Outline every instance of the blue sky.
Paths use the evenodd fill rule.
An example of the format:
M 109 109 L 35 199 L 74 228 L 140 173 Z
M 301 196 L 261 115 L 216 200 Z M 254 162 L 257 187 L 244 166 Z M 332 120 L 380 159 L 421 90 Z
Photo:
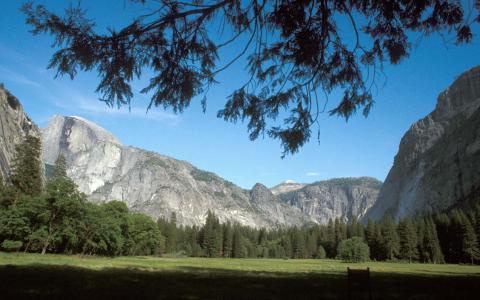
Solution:
M 427 38 L 413 50 L 409 59 L 396 66 L 386 66 L 384 72 L 386 76 L 374 98 L 376 103 L 367 119 L 359 113 L 348 121 L 323 114 L 320 119 L 321 133 L 320 145 L 314 138 L 296 154 L 281 159 L 281 148 L 278 141 L 267 138 L 249 141 L 245 123 L 230 124 L 216 118 L 216 114 L 231 91 L 245 81 L 244 61 L 240 61 L 218 77 L 220 84 L 213 86 L 208 94 L 207 112 L 203 115 L 198 98 L 183 114 L 177 115 L 159 108 L 146 112 L 148 97 L 139 93 L 145 78 L 134 84 L 135 93 L 131 113 L 126 109 L 110 109 L 98 100 L 99 95 L 94 93 L 98 81 L 96 73 L 81 73 L 72 82 L 68 77 L 54 79 L 54 71 L 45 69 L 54 50 L 50 47 L 52 39 L 48 36 L 32 36 L 24 22 L 24 17 L 18 10 L 23 0 L 3 0 L 0 12 L 0 79 L 11 92 L 19 98 L 30 117 L 43 128 L 53 114 L 82 116 L 95 122 L 113 133 L 126 145 L 132 145 L 190 162 L 199 168 L 211 171 L 245 188 L 249 188 L 257 182 L 272 186 L 288 179 L 306 183 L 336 177 L 369 176 L 384 180 L 392 164 L 401 138 L 410 125 L 434 109 L 437 95 L 452 83 L 458 75 L 480 63 L 480 32 L 476 26 L 474 43 L 466 46 L 445 45 L 439 36 Z M 133 7 L 126 1 L 103 1 L 83 0 L 82 6 L 88 8 L 90 16 L 96 18 L 100 29 L 110 25 L 119 26 L 128 22 L 131 15 L 143 12 L 138 6 Z M 68 5 L 68 1 L 50 0 L 35 3 L 46 3 L 49 8 L 60 11 L 58 4 Z M 332 95 L 330 108 L 336 103 Z

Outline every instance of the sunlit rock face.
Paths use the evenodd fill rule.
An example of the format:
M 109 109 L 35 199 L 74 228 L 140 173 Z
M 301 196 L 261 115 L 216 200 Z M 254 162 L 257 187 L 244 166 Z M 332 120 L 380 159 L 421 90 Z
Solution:
M 480 67 L 475 67 L 458 77 L 450 87 L 439 95 L 436 107 L 429 115 L 415 123 L 411 127 L 402 138 L 394 163 L 383 185 L 377 202 L 368 213 L 365 218 L 381 219 L 386 212 L 397 218 L 444 210 L 455 207 L 468 205 L 472 198 L 479 195 L 480 185 Z
M 266 216 L 270 216 L 270 220 L 276 224 L 280 225 L 285 224 L 296 225 L 300 225 L 310 221 L 298 208 L 285 203 L 275 195 L 265 186 L 262 184 L 256 183 L 250 192 L 250 201 L 259 213 Z M 301 222 L 297 221 L 301 219 Z
M 40 137 L 40 130 L 30 119 L 23 110 L 22 106 L 16 97 L 15 97 L 0 84 L 0 176 L 0 180 L 8 181 L 10 177 L 11 165 L 12 160 L 15 154 L 15 146 L 22 141 L 25 136 L 30 135 Z
M 265 200 L 250 197 L 250 193 L 212 173 L 200 170 L 188 163 L 155 153 L 132 147 L 123 146 L 118 139 L 104 129 L 89 121 L 78 117 L 53 116 L 43 134 L 44 151 L 43 155 L 45 163 L 52 165 L 61 152 L 66 158 L 68 165 L 68 174 L 78 185 L 81 191 L 87 194 L 92 201 L 101 202 L 112 200 L 122 200 L 133 210 L 143 212 L 155 218 L 162 216 L 169 217 L 172 211 L 176 213 L 178 223 L 186 225 L 200 225 L 204 223 L 208 209 L 212 211 L 223 221 L 230 221 L 256 227 L 273 227 L 287 225 L 301 225 L 303 221 L 302 216 L 298 209 L 289 206 L 275 198 Z
M 283 182 L 282 183 L 275 186 L 270 189 L 273 194 L 276 195 L 293 191 L 300 189 L 305 186 L 305 184 L 297 183 L 292 180 L 287 180 Z
M 361 177 L 357 178 L 341 178 L 322 181 L 306 185 L 299 189 L 277 195 L 285 202 L 300 209 L 307 219 L 312 222 L 324 224 L 331 220 L 338 218 L 346 222 L 350 221 L 353 217 L 362 218 L 368 210 L 376 201 L 382 183 L 376 179 L 368 177 Z

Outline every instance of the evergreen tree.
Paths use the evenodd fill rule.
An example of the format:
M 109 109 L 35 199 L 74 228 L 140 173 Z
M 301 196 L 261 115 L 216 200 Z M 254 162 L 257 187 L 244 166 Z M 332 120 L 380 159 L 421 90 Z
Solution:
M 470 260 L 471 264 L 473 264 L 475 260 L 479 258 L 480 254 L 478 244 L 478 240 L 473 227 L 468 219 L 464 219 L 462 241 L 463 251 L 464 255 Z
M 434 263 L 444 263 L 444 258 L 441 249 L 435 225 L 431 217 L 427 217 L 425 221 L 425 230 L 423 244 L 423 254 L 426 261 Z
M 366 234 L 366 241 L 370 249 L 370 253 L 371 257 L 369 258 L 373 259 L 378 260 L 378 246 L 376 236 L 377 238 L 376 231 L 376 223 L 373 219 L 369 219 L 367 223 L 366 231 L 365 236 Z
M 451 211 L 450 226 L 449 225 L 450 257 L 450 261 L 456 263 L 461 262 L 465 260 L 465 255 L 464 251 L 463 239 L 465 232 L 465 221 L 467 218 L 463 211 L 455 209 Z
M 171 253 L 176 251 L 177 235 L 177 223 L 176 216 L 175 212 L 172 212 L 169 220 L 166 225 L 163 233 L 165 236 L 166 242 L 165 240 L 166 248 L 166 252 Z
M 383 245 L 384 251 L 388 259 L 392 260 L 398 255 L 400 246 L 399 239 L 396 228 L 396 225 L 393 219 L 389 214 L 384 219 L 382 223 L 382 231 Z
M 237 258 L 241 258 L 245 257 L 245 249 L 243 241 L 243 237 L 241 232 L 239 226 L 235 226 L 234 228 L 233 235 L 233 246 L 232 257 Z
M 285 256 L 291 258 L 292 258 L 294 254 L 292 244 L 292 240 L 289 234 L 285 234 L 285 232 L 281 240 L 281 244 L 285 252 Z
M 416 229 L 414 225 L 410 219 L 405 219 L 399 222 L 398 228 L 400 247 L 400 257 L 404 259 L 408 259 L 411 264 L 412 259 L 418 259 L 418 242 Z
M 52 178 L 62 178 L 67 177 L 67 163 L 64 155 L 60 153 L 55 162 L 55 163 L 52 174 Z
M 208 211 L 207 214 L 206 222 L 203 228 L 203 236 L 202 247 L 207 257 L 217 257 L 221 255 L 222 239 L 222 230 L 218 220 L 212 212 Z
M 456 262 L 452 258 L 451 247 L 452 239 L 456 237 L 450 236 L 450 220 L 447 214 L 442 213 L 436 215 L 434 219 L 437 231 L 439 241 L 442 252 L 444 255 L 445 261 L 450 262 Z
M 347 227 L 345 223 L 341 220 L 338 218 L 336 218 L 335 221 L 334 225 L 335 227 L 335 245 L 337 245 L 342 241 L 346 239 L 347 239 Z
M 365 234 L 363 226 L 359 223 L 357 216 L 352 216 L 351 220 L 347 229 L 347 234 L 348 238 L 354 237 L 355 236 L 359 237 L 363 239 L 365 238 Z
M 15 155 L 12 162 L 12 168 L 11 181 L 15 188 L 20 192 L 24 194 L 33 196 L 41 193 L 43 188 L 43 175 L 41 157 L 41 143 L 39 138 L 28 135 L 23 141 L 15 147 Z
M 375 102 L 371 87 L 378 82 L 370 74 L 388 64 L 396 65 L 410 56 L 416 36 L 449 33 L 448 40 L 455 40 L 456 44 L 470 43 L 476 38 L 474 34 L 480 8 L 478 1 L 441 0 L 417 1 L 365 1 L 248 1 L 235 0 L 221 1 L 160 1 L 130 0 L 137 5 L 125 13 L 133 18 L 115 30 L 102 30 L 93 25 L 99 22 L 86 14 L 85 5 L 71 7 L 61 14 L 41 4 L 28 1 L 21 7 L 33 35 L 46 34 L 52 36 L 54 51 L 48 67 L 55 69 L 57 75 L 68 75 L 73 79 L 80 71 L 96 71 L 98 76 L 96 91 L 101 93 L 100 99 L 110 106 L 130 106 L 133 99 L 132 82 L 145 73 L 149 75 L 141 91 L 151 95 L 149 108 L 161 107 L 182 113 L 197 96 L 204 94 L 218 79 L 219 73 L 245 55 L 248 74 L 239 74 L 234 69 L 235 76 L 252 78 L 246 83 L 241 81 L 228 92 L 230 96 L 217 115 L 227 121 L 235 122 L 239 119 L 247 121 L 251 140 L 266 135 L 279 140 L 284 148 L 284 153 L 294 153 L 309 141 L 317 117 L 312 107 L 317 107 L 332 95 L 339 95 L 330 114 L 348 118 L 361 109 L 366 116 Z M 223 30 L 227 36 L 218 34 L 218 23 Z M 232 47 L 227 51 L 220 51 L 228 44 Z M 254 81 L 257 88 L 246 88 Z M 325 98 L 316 97 L 324 91 Z M 284 123 L 278 121 L 280 116 L 285 119 Z M 241 44 L 250 39 L 245 47 Z M 148 9 L 153 13 L 143 14 Z
M 18 197 L 17 192 L 13 186 L 2 184 L 4 183 L 0 181 L 0 209 L 4 208 L 5 209 L 6 209 L 11 206 L 15 203 Z
M 227 222 L 224 227 L 223 238 L 223 257 L 227 258 L 232 257 L 233 247 L 233 230 L 232 225 L 228 222 Z
M 336 250 L 337 246 L 336 242 L 335 227 L 334 223 L 332 219 L 329 219 L 325 233 L 324 241 L 322 241 L 322 245 L 324 245 L 327 253 L 327 257 L 334 258 L 336 255 Z
M 305 255 L 306 249 L 305 238 L 301 230 L 297 228 L 294 228 L 293 235 L 293 257 L 296 258 L 305 258 L 306 254 Z
M 313 232 L 308 233 L 306 237 L 306 256 L 307 258 L 311 258 L 316 256 L 318 250 L 317 241 L 318 239 L 316 233 L 312 231 Z
M 480 203 L 477 203 L 475 207 L 475 223 L 474 221 L 475 229 L 477 237 L 480 237 Z

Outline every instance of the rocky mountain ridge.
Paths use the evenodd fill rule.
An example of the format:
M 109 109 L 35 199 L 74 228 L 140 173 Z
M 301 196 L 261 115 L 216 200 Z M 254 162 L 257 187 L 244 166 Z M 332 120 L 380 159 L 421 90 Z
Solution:
M 439 95 L 436 107 L 429 115 L 413 124 L 403 137 L 392 167 L 382 187 L 377 201 L 365 218 L 381 219 L 385 213 L 389 213 L 398 219 L 407 216 L 445 210 L 453 207 L 467 205 L 468 201 L 480 195 L 480 66 L 468 71 L 459 76 L 450 87 Z
M 292 180 L 287 180 L 275 186 L 270 189 L 273 194 L 276 195 L 293 191 L 303 188 L 305 185 L 306 184 L 297 183 Z
M 39 128 L 35 125 L 24 111 L 22 106 L 18 99 L 0 84 L 0 181 L 8 181 L 11 169 L 11 163 L 15 153 L 15 146 L 27 135 L 32 135 L 38 137 L 41 135 Z
M 130 209 L 148 214 L 154 218 L 162 216 L 169 217 L 172 211 L 176 213 L 178 224 L 197 225 L 203 224 L 208 210 L 212 211 L 223 221 L 231 221 L 255 227 L 272 227 L 298 225 L 310 223 L 327 223 L 329 218 L 340 217 L 348 220 L 352 214 L 346 213 L 341 209 L 334 209 L 325 214 L 307 207 L 313 202 L 328 203 L 323 206 L 351 207 L 356 198 L 347 199 L 344 195 L 337 197 L 333 194 L 329 194 L 328 199 L 320 199 L 317 194 L 315 200 L 302 196 L 308 185 L 287 181 L 270 189 L 261 184 L 257 184 L 250 190 L 245 190 L 225 180 L 213 173 L 201 170 L 186 162 L 149 151 L 124 145 L 114 135 L 91 121 L 75 116 L 70 117 L 56 116 L 52 117 L 47 127 L 41 131 L 24 112 L 19 101 L 2 86 L 0 92 L 0 164 L 1 178 L 9 179 L 11 162 L 15 152 L 15 145 L 21 141 L 25 135 L 34 135 L 42 138 L 43 159 L 47 167 L 52 166 L 60 153 L 67 158 L 68 174 L 91 201 L 100 202 L 119 200 L 126 202 Z M 295 201 L 285 201 L 285 197 L 292 197 L 297 191 L 299 194 Z
M 82 118 L 54 116 L 43 133 L 44 161 L 52 165 L 58 155 L 63 153 L 69 166 L 67 173 L 78 185 L 80 190 L 88 195 L 92 201 L 102 202 L 114 199 L 124 201 L 131 209 L 149 214 L 155 218 L 162 216 L 169 217 L 172 211 L 176 213 L 178 223 L 186 225 L 201 225 L 205 220 L 207 210 L 212 210 L 223 222 L 228 220 L 255 227 L 268 227 L 295 224 L 301 224 L 303 216 L 298 209 L 291 207 L 276 199 L 272 199 L 268 206 L 259 199 L 251 199 L 248 192 L 210 172 L 200 170 L 186 162 L 134 147 L 124 146 L 112 135 L 102 128 Z
M 316 223 L 326 223 L 328 220 L 338 218 L 348 222 L 354 216 L 361 219 L 375 202 L 377 198 L 382 182 L 370 177 L 360 177 L 356 178 L 339 178 L 321 181 L 306 185 L 299 189 L 277 195 L 285 202 L 300 209 L 309 220 Z
M 313 222 L 318 223 L 327 223 L 329 218 L 341 217 L 346 220 L 358 212 L 363 216 L 363 209 L 370 207 L 373 198 L 368 199 L 345 196 L 346 191 L 338 199 L 333 193 L 342 189 L 333 190 L 329 195 L 328 204 L 318 207 L 331 206 L 346 207 L 322 213 L 317 209 L 304 210 L 308 205 L 291 205 L 301 203 L 304 199 L 294 202 L 283 201 L 282 195 L 301 190 L 304 185 L 287 182 L 288 188 L 284 186 L 272 189 L 276 194 L 261 184 L 257 184 L 249 192 L 221 178 L 213 173 L 200 170 L 188 163 L 155 153 L 133 147 L 123 146 L 120 141 L 104 129 L 83 118 L 54 116 L 43 133 L 44 161 L 52 165 L 59 154 L 64 154 L 69 165 L 68 174 L 78 185 L 81 191 L 87 194 L 92 201 L 102 202 L 114 199 L 124 201 L 132 209 L 146 213 L 155 218 L 161 216 L 168 217 L 172 212 L 176 212 L 178 224 L 199 225 L 204 222 L 207 210 L 212 210 L 223 222 L 228 220 L 255 227 L 271 227 L 297 225 Z M 375 193 L 366 192 L 357 194 L 375 197 Z M 352 209 L 352 205 L 361 207 L 360 210 Z M 323 203 L 317 194 L 315 201 Z M 361 203 L 355 204 L 358 199 Z

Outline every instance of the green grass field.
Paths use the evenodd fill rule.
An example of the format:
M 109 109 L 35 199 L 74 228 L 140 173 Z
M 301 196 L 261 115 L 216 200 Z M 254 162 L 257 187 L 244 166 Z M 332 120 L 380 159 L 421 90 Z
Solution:
M 370 267 L 373 299 L 477 299 L 480 294 L 480 266 L 416 264 L 375 262 L 356 264 L 349 264 L 334 260 L 285 260 L 263 259 L 232 259 L 121 257 L 116 258 L 49 255 L 0 253 L 0 299 L 20 299 L 24 298 L 41 299 L 216 299 L 346 299 L 347 292 L 346 267 L 363 268 Z M 355 292 L 352 299 L 363 299 L 367 294 L 362 292 Z

